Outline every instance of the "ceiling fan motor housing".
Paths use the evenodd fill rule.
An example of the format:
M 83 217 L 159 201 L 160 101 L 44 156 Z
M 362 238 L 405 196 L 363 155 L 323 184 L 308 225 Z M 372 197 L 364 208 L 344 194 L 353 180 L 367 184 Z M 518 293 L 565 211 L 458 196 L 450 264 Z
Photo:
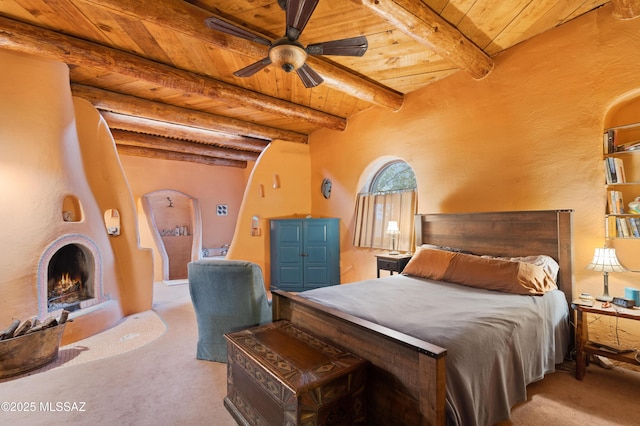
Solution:
M 290 40 L 286 37 L 284 37 L 275 41 L 269 50 L 269 57 L 272 63 L 276 64 L 286 72 L 290 72 L 298 69 L 304 65 L 307 57 L 307 53 L 303 47 L 299 42 Z

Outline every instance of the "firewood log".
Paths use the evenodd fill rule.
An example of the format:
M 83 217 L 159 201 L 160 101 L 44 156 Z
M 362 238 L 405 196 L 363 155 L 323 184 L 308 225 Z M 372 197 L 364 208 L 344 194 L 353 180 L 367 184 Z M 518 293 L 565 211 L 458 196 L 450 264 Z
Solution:
M 47 317 L 43 322 L 43 328 L 47 328 L 56 326 L 57 325 L 58 325 L 57 319 L 54 317 Z
M 39 323 L 39 324 L 34 327 L 33 327 L 26 332 L 25 334 L 35 333 L 36 332 L 40 331 L 44 329 L 43 323 Z
M 12 338 L 16 329 L 17 329 L 20 324 L 20 320 L 14 320 L 11 325 L 0 333 L 0 340 L 4 340 Z
M 36 327 L 41 324 L 41 321 L 36 317 L 35 316 L 32 320 L 32 329 Z
M 18 337 L 24 334 L 29 330 L 30 330 L 32 325 L 31 320 L 24 320 L 20 325 L 15 331 L 13 337 Z

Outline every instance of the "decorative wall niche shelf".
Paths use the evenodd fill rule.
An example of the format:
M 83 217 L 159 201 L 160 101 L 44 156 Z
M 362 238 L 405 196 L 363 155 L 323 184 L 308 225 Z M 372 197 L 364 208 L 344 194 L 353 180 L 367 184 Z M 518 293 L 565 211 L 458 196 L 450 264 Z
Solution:
M 79 222 L 83 220 L 82 214 L 82 210 L 80 200 L 76 196 L 72 195 L 68 195 L 63 199 L 62 208 L 62 220 L 65 222 Z

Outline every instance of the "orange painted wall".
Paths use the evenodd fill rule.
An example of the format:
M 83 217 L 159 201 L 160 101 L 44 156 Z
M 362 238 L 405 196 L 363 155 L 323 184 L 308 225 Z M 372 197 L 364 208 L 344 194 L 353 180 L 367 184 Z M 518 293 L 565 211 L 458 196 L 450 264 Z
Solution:
M 343 265 L 354 267 L 343 277 L 346 282 L 373 277 L 376 271 L 372 252 L 351 247 L 350 239 L 353 231 L 353 208 L 359 182 L 366 167 L 381 156 L 396 155 L 410 163 L 417 175 L 419 212 L 451 212 L 540 209 L 575 209 L 574 236 L 575 269 L 578 289 L 596 294 L 602 292 L 602 275 L 584 269 L 593 255 L 594 248 L 604 244 L 604 179 L 602 161 L 602 135 L 608 110 L 620 99 L 632 93 L 640 94 L 640 39 L 631 35 L 640 33 L 640 20 L 620 21 L 611 17 L 611 8 L 606 6 L 496 56 L 494 70 L 483 80 L 474 80 L 466 73 L 460 72 L 407 96 L 400 112 L 372 109 L 352 118 L 345 132 L 322 130 L 310 136 L 313 213 L 340 216 L 345 224 L 342 247 Z M 621 293 L 625 285 L 640 287 L 640 277 L 636 274 L 611 274 L 610 281 L 613 291 Z M 327 203 L 315 189 L 324 176 L 332 177 L 334 182 L 332 199 Z M 640 270 L 640 260 L 635 252 L 620 253 L 620 260 L 630 267 Z
M 269 245 L 270 219 L 286 217 L 303 217 L 311 213 L 311 197 L 309 190 L 311 183 L 309 149 L 308 145 L 275 140 L 271 142 L 258 159 L 248 181 L 232 244 L 226 258 L 251 261 L 261 266 L 267 289 L 270 283 L 270 266 Z M 252 220 L 255 215 L 258 219 L 259 235 L 252 235 Z

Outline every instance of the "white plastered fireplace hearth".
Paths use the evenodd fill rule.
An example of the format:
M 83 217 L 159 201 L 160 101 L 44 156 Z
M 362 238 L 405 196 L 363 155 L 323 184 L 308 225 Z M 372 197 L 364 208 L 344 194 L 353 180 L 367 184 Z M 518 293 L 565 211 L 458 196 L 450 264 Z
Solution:
M 105 294 L 102 279 L 102 261 L 99 249 L 91 239 L 82 235 L 71 234 L 61 236 L 46 249 L 39 263 L 38 272 L 38 318 L 42 320 L 50 316 L 59 317 L 64 309 L 71 312 L 70 318 L 74 319 L 78 313 L 82 314 L 88 308 L 99 309 L 101 304 L 109 300 L 109 294 Z M 84 297 L 71 300 L 54 300 L 51 293 L 51 288 L 57 277 L 52 276 L 51 265 L 58 254 L 72 247 L 87 259 L 84 266 L 86 270 L 80 284 L 86 288 Z
M 87 280 L 91 286 L 82 300 L 72 306 L 71 322 L 66 327 L 62 343 L 69 343 L 110 328 L 125 316 L 151 309 L 153 284 L 153 270 L 151 250 L 139 247 L 138 224 L 134 201 L 120 162 L 114 141 L 106 123 L 91 103 L 71 96 L 68 65 L 0 49 L 0 136 L 0 215 L 4 227 L 0 261 L 0 328 L 6 327 L 15 319 L 23 320 L 58 315 L 62 308 L 49 309 L 47 298 L 47 270 L 49 262 L 59 248 L 69 244 L 78 246 L 90 265 Z M 105 224 L 105 211 L 118 211 L 121 225 L 119 235 L 110 235 Z

